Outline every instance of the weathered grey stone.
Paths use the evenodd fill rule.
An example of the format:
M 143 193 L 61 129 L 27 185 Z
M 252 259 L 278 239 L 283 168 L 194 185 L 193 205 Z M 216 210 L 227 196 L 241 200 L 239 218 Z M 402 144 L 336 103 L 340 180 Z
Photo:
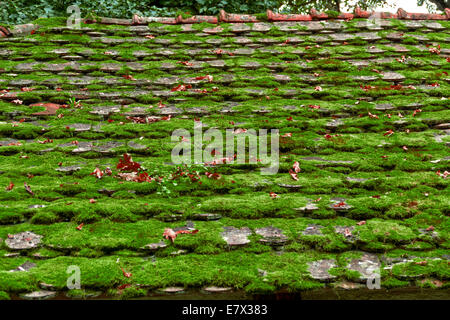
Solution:
M 232 288 L 228 287 L 223 287 L 209 286 L 211 287 L 207 287 L 203 288 L 203 291 L 205 291 L 209 293 L 219 293 L 228 292 L 232 290 Z
M 224 227 L 225 231 L 221 234 L 223 238 L 227 243 L 230 246 L 241 246 L 249 243 L 250 241 L 247 237 L 252 234 L 252 232 L 249 228 L 245 227 L 239 229 L 232 227 Z
M 350 270 L 359 272 L 360 274 L 359 280 L 362 282 L 366 281 L 380 275 L 380 270 L 381 264 L 379 260 L 377 255 L 368 253 L 363 253 L 362 257 L 358 259 L 352 259 L 346 268 Z
M 255 230 L 255 233 L 259 235 L 263 236 L 263 238 L 259 240 L 261 243 L 277 246 L 285 244 L 287 242 L 288 238 L 283 234 L 281 229 L 270 226 L 269 227 L 261 228 Z
M 80 132 L 89 131 L 91 129 L 91 125 L 90 124 L 80 123 L 73 123 L 75 124 L 70 124 L 66 126 L 68 127 L 75 130 L 75 132 Z
M 40 300 L 49 299 L 54 297 L 58 294 L 56 293 L 58 292 L 41 290 L 42 291 L 36 291 L 34 292 L 21 295 L 22 298 L 29 300 Z
M 32 232 L 26 231 L 27 232 L 23 232 L 16 234 L 12 235 L 8 235 L 8 237 L 5 241 L 6 246 L 10 249 L 15 250 L 24 250 L 31 249 L 35 248 L 40 244 L 42 236 L 36 234 Z
M 141 248 L 142 250 L 149 251 L 153 252 L 167 247 L 167 244 L 164 242 L 162 241 L 158 243 L 151 243 L 146 245 Z
M 321 281 L 330 281 L 336 278 L 336 276 L 332 275 L 327 272 L 332 268 L 333 268 L 337 267 L 336 262 L 334 259 L 322 259 L 324 260 L 320 260 L 308 263 L 308 270 L 312 278 Z
M 120 112 L 120 106 L 101 106 L 97 107 L 93 107 L 93 110 L 89 112 L 92 114 L 104 116 L 108 116 L 114 113 L 116 113 Z
M 406 78 L 402 75 L 394 72 L 385 72 L 387 73 L 383 73 L 382 78 L 383 80 L 388 81 L 400 81 L 405 79 Z
M 217 220 L 221 219 L 223 217 L 219 214 L 203 213 L 199 214 L 195 214 L 193 217 L 193 219 L 198 220 L 208 221 Z
M 146 146 L 138 143 L 136 143 L 132 141 L 131 141 L 127 143 L 128 146 L 134 150 L 142 150 L 147 148 Z
M 81 170 L 81 166 L 73 165 L 71 166 L 62 166 L 55 169 L 56 171 L 61 172 L 68 174 L 71 174 L 77 171 Z
M 36 264 L 28 261 L 24 263 L 16 268 L 12 270 L 9 271 L 13 272 L 28 271 L 33 268 L 36 267 Z
M 309 224 L 307 228 L 302 232 L 302 235 L 310 236 L 308 235 L 318 236 L 323 235 L 321 230 L 323 227 L 324 226 L 313 224 Z
M 165 293 L 173 294 L 182 293 L 186 290 L 185 289 L 181 287 L 166 287 L 168 288 L 159 289 L 158 291 Z
M 301 212 L 308 213 L 312 213 L 314 211 L 319 209 L 317 205 L 312 203 L 308 203 L 306 206 L 299 208 L 294 208 L 294 210 Z

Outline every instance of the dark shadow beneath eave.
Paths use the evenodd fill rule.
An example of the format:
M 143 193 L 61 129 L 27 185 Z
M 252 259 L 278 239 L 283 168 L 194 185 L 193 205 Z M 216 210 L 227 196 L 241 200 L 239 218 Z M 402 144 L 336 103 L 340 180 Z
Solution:
M 242 300 L 265 301 L 283 301 L 306 300 L 450 300 L 450 289 L 437 289 L 413 287 L 408 288 L 386 289 L 336 289 L 328 288 L 317 290 L 305 291 L 297 293 L 281 292 L 270 294 L 248 294 L 241 290 L 218 293 L 209 293 L 199 290 L 188 290 L 182 293 L 172 294 L 151 293 L 147 296 L 135 298 L 130 298 L 130 300 Z M 121 297 L 113 297 L 103 294 L 97 297 L 82 299 L 68 298 L 64 293 L 60 293 L 55 297 L 49 300 L 117 300 Z M 14 294 L 11 298 L 14 300 L 20 300 L 22 299 Z

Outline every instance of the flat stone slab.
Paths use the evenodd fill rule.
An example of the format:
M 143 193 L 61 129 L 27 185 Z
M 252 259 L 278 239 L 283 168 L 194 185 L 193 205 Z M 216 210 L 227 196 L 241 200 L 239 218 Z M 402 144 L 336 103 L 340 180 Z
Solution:
M 425 228 L 421 228 L 420 230 L 419 228 L 420 235 L 427 235 L 432 237 L 433 238 L 431 239 L 438 240 L 440 239 L 439 235 L 436 231 L 432 230 L 428 230 Z
M 197 220 L 210 221 L 214 220 L 218 220 L 222 218 L 223 217 L 219 214 L 204 213 L 202 214 L 195 214 L 193 217 L 193 219 Z
M 101 145 L 95 146 L 91 149 L 97 152 L 104 153 L 108 153 L 112 151 L 113 151 L 113 149 L 123 146 L 124 144 L 123 142 L 115 141 L 109 141 Z
M 209 286 L 211 287 L 207 287 L 203 288 L 203 291 L 205 291 L 209 293 L 219 293 L 228 292 L 232 290 L 232 288 L 228 287 L 223 287 Z
M 346 177 L 346 180 L 350 182 L 364 182 L 370 180 L 368 179 L 362 178 L 358 178 Z
M 61 172 L 68 174 L 71 174 L 77 171 L 81 170 L 81 167 L 76 165 L 72 165 L 72 166 L 59 167 L 55 169 L 56 171 Z
M 40 300 L 49 299 L 55 297 L 57 294 L 57 292 L 51 291 L 42 290 L 40 291 L 36 291 L 34 292 L 21 295 L 22 298 L 29 300 Z
M 252 232 L 248 227 L 244 227 L 240 229 L 238 229 L 234 227 L 224 227 L 225 231 L 221 234 L 223 238 L 227 243 L 230 246 L 241 246 L 249 243 L 251 241 L 246 237 L 251 236 Z
M 142 250 L 151 251 L 156 251 L 160 249 L 166 248 L 167 246 L 168 245 L 164 242 L 161 242 L 157 243 L 151 243 L 146 245 L 141 248 Z
M 180 287 L 166 287 L 168 288 L 159 289 L 160 292 L 174 294 L 178 293 L 182 293 L 186 290 L 184 288 Z
M 269 227 L 261 228 L 255 230 L 255 233 L 259 235 L 263 236 L 263 238 L 259 240 L 261 243 L 272 245 L 282 245 L 287 242 L 288 238 L 283 234 L 281 229 L 270 226 Z
M 302 235 L 309 235 L 318 236 L 323 235 L 321 229 L 324 228 L 323 226 L 314 224 L 309 224 L 307 228 L 302 232 Z
M 320 260 L 308 263 L 308 270 L 312 278 L 321 281 L 330 281 L 336 278 L 336 276 L 332 275 L 327 272 L 332 268 L 333 268 L 337 267 L 336 262 L 336 260 L 332 259 L 322 259 L 324 260 Z
M 389 81 L 400 81 L 405 79 L 405 76 L 402 75 L 394 72 L 387 72 L 383 74 L 383 76 L 382 80 Z
M 92 114 L 104 116 L 108 116 L 114 113 L 116 113 L 120 112 L 120 106 L 107 106 L 103 107 L 94 107 L 92 111 L 89 112 Z
M 28 261 L 24 263 L 16 268 L 12 270 L 9 271 L 13 272 L 28 271 L 33 268 L 36 267 L 36 264 Z
M 353 226 L 335 226 L 334 228 L 336 233 L 344 235 L 345 239 L 348 241 L 353 242 L 355 239 L 356 241 L 356 236 L 352 234 L 352 231 L 356 228 Z
M 23 250 L 32 249 L 36 247 L 40 244 L 42 236 L 28 231 L 20 233 L 13 235 L 8 235 L 8 237 L 5 241 L 6 246 L 10 249 L 15 250 Z
M 333 286 L 333 287 L 341 289 L 349 290 L 356 289 L 362 289 L 366 286 L 360 283 L 356 283 L 347 281 L 340 281 L 342 282 L 335 283 Z
M 90 124 L 78 123 L 73 123 L 75 124 L 70 124 L 66 126 L 68 127 L 75 130 L 75 132 L 80 132 L 89 131 L 91 129 L 91 125 Z
M 377 255 L 368 253 L 364 253 L 360 259 L 354 259 L 345 267 L 350 270 L 360 272 L 360 281 L 365 281 L 370 278 L 374 278 L 374 275 L 379 275 L 381 264 L 379 259 Z
M 300 185 L 295 185 L 285 184 L 279 183 L 278 186 L 289 189 L 298 189 L 303 187 Z
M 147 148 L 146 146 L 138 143 L 136 143 L 132 141 L 131 141 L 127 143 L 128 145 L 128 147 L 132 148 L 134 150 L 142 150 Z

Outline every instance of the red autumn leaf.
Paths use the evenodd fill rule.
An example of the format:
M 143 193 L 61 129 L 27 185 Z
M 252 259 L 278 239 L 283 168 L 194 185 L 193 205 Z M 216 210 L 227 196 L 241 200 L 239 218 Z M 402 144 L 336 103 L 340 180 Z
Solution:
M 34 88 L 24 87 L 23 88 L 22 86 L 21 91 L 25 92 L 29 92 L 34 90 Z
M 433 47 L 429 49 L 430 54 L 431 53 L 434 53 L 438 55 L 440 54 L 440 52 L 439 48 L 433 48 Z
M 405 152 L 406 151 L 408 150 L 407 146 L 403 146 L 402 148 Z
M 314 90 L 317 91 L 323 91 L 323 90 L 321 86 L 316 86 Z
M 92 204 L 97 202 L 96 201 L 96 200 L 92 198 L 88 201 Z
M 419 265 L 423 266 L 427 265 L 428 262 L 425 260 L 423 261 L 419 261 L 414 263 L 417 265 Z
M 172 92 L 179 91 L 186 91 L 187 89 L 191 89 L 192 87 L 192 86 L 188 84 L 188 85 L 181 84 L 171 89 Z
M 158 104 L 159 109 L 160 108 L 163 108 L 167 106 L 163 104 L 161 100 L 160 100 Z
M 269 194 L 272 199 L 278 198 L 278 194 L 274 193 L 275 192 L 270 192 Z
M 169 240 L 173 243 L 178 234 L 195 234 L 199 231 L 197 230 L 182 230 L 174 231 L 174 230 L 170 228 L 166 228 L 164 231 L 163 236 L 165 239 L 171 239 Z
M 321 201 L 321 197 L 318 198 L 313 201 L 313 202 L 317 202 Z
M 290 117 L 286 118 L 287 121 L 292 121 L 293 119 L 291 115 Z
M 7 187 L 6 186 L 6 191 L 11 191 L 13 189 L 14 185 L 13 181 L 12 183 L 11 181 Z
M 213 76 L 209 75 L 205 75 L 207 76 L 203 76 L 195 77 L 195 80 L 208 80 L 208 82 L 212 82 L 213 80 Z
M 239 128 L 235 130 L 234 133 L 235 134 L 239 134 L 247 132 L 247 129 Z
M 24 182 L 24 185 L 26 192 L 33 196 L 34 196 L 34 193 L 29 186 L 28 186 L 26 182 Z
M 179 64 L 182 64 L 186 66 L 193 66 L 193 64 L 187 61 L 178 61 Z
M 131 287 L 131 284 L 122 284 L 124 285 L 120 285 L 117 289 L 120 291 L 125 289 Z
M 217 173 L 213 173 L 205 172 L 205 174 L 208 178 L 217 180 L 221 178 L 221 175 Z
M 109 176 L 113 175 L 112 174 L 112 169 L 111 171 L 110 167 L 108 167 L 105 169 L 105 173 Z
M 126 272 L 122 267 L 121 269 L 122 271 L 124 276 L 127 278 L 130 278 L 132 275 L 132 273 L 130 273 Z
M 122 77 L 128 80 L 135 81 L 137 80 L 132 76 L 130 75 L 123 75 Z
M 434 229 L 434 226 L 430 225 L 426 230 L 427 231 L 434 231 L 435 227 Z
M 128 171 L 137 172 L 140 167 L 141 167 L 139 163 L 133 161 L 130 155 L 125 153 L 124 155 L 123 153 L 123 159 L 119 159 L 119 164 L 118 162 L 117 169 L 119 169 L 121 171 Z
M 53 140 L 51 139 L 47 139 L 43 141 L 38 140 L 37 142 L 41 144 L 52 143 L 53 143 Z
M 390 136 L 395 133 L 394 132 L 394 131 L 390 129 L 391 130 L 386 131 L 383 135 L 384 136 Z
M 291 169 L 289 169 L 289 173 L 291 176 L 293 180 L 297 181 L 299 180 L 297 174 Z
M 380 195 L 375 195 L 373 196 L 372 197 L 372 198 L 376 198 L 379 199 L 380 197 Z
M 344 235 L 347 237 L 353 236 L 352 235 L 351 231 L 347 228 L 344 230 Z
M 366 224 L 366 221 L 361 221 L 356 224 L 360 226 Z
M 414 109 L 413 116 L 414 118 L 416 114 L 422 112 L 422 110 L 420 109 L 416 109 L 415 111 Z
M 99 179 L 101 179 L 104 173 L 97 167 L 96 168 L 91 174 L 90 172 L 90 175 L 94 175 Z
M 346 204 L 345 202 L 339 202 L 339 203 L 332 205 L 337 208 L 339 207 L 343 207 L 347 205 Z
M 75 228 L 80 231 L 81 231 L 84 225 L 84 223 L 82 223 Z
M 329 134 L 325 134 L 324 137 L 326 139 L 330 139 L 333 137 Z
M 297 162 L 296 160 L 293 165 L 293 168 L 295 173 L 299 173 L 301 170 L 299 164 L 298 160 Z
M 292 137 L 292 133 L 287 133 L 281 136 L 285 138 L 288 137 Z
M 146 35 L 145 38 L 152 39 L 154 39 L 156 37 L 152 35 Z

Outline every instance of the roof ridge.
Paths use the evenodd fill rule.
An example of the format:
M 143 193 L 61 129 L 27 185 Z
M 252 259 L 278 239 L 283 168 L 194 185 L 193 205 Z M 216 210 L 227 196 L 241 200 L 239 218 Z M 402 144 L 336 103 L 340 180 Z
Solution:
M 136 14 L 130 19 L 119 19 L 103 17 L 85 19 L 85 23 L 99 23 L 108 24 L 131 25 L 140 25 L 154 22 L 158 22 L 164 24 L 187 24 L 207 22 L 213 24 L 218 24 L 219 22 L 232 23 L 273 22 L 284 21 L 288 22 L 303 21 L 334 20 L 351 20 L 355 18 L 378 19 L 422 20 L 450 20 L 450 8 L 445 8 L 445 14 L 423 13 L 410 13 L 400 7 L 396 13 L 368 11 L 364 11 L 356 7 L 353 13 L 339 13 L 335 15 L 319 12 L 315 9 L 311 9 L 310 14 L 283 14 L 275 13 L 268 9 L 266 12 L 266 19 L 258 19 L 258 15 L 246 14 L 240 14 L 228 13 L 221 9 L 218 16 L 195 15 L 190 17 L 184 18 L 180 15 L 176 17 L 142 17 Z

